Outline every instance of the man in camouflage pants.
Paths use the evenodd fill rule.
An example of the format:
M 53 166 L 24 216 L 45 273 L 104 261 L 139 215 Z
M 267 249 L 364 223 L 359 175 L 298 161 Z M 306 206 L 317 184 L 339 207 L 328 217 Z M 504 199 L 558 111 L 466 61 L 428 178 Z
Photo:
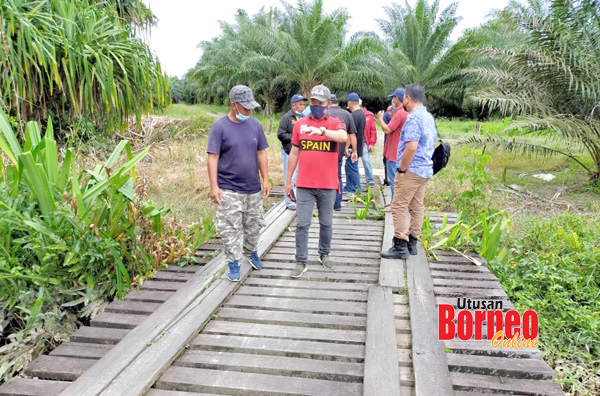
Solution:
M 247 86 L 239 85 L 232 88 L 229 95 L 230 101 L 230 113 L 213 123 L 210 130 L 207 148 L 208 158 L 208 169 L 210 185 L 210 197 L 218 206 L 216 218 L 216 229 L 221 236 L 229 266 L 228 277 L 230 281 L 240 281 L 240 262 L 245 255 L 251 266 L 258 270 L 263 267 L 257 252 L 257 248 L 261 230 L 265 225 L 262 202 L 269 195 L 271 187 L 268 181 L 268 165 L 267 152 L 268 144 L 260 122 L 251 116 L 253 109 L 260 106 L 254 99 L 252 92 Z M 259 170 L 262 177 L 262 194 Z

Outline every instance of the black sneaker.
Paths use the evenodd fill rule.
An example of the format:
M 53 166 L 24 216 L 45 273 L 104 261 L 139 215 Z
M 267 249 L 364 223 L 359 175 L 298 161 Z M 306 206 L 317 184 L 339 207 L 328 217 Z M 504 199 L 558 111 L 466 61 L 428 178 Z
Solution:
M 404 259 L 408 258 L 409 254 L 408 247 L 408 241 L 394 237 L 393 240 L 393 246 L 387 251 L 380 252 L 380 257 L 388 259 Z
M 418 254 L 417 247 L 417 243 L 418 239 L 414 237 L 412 236 L 414 235 L 409 235 L 409 239 L 407 247 L 410 255 L 416 255 Z

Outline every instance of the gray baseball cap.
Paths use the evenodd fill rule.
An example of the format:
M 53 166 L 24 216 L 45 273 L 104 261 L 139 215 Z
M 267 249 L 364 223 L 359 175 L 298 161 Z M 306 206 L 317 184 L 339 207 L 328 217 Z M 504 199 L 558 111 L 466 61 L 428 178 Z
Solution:
M 247 110 L 251 110 L 261 106 L 255 100 L 251 89 L 244 85 L 236 85 L 230 90 L 229 97 L 231 103 L 238 103 Z
M 313 87 L 310 92 L 310 99 L 314 98 L 322 102 L 331 100 L 330 99 L 331 93 L 329 89 L 325 86 L 323 85 L 318 85 L 314 87 Z

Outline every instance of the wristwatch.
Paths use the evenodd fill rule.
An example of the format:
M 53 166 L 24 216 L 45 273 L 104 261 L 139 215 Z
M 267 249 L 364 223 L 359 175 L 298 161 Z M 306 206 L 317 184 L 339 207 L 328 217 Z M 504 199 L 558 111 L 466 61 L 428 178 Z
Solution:
M 322 125 L 319 129 L 321 130 L 321 136 L 325 136 L 324 135 L 326 131 L 326 128 L 323 126 Z
M 397 170 L 398 173 L 406 173 L 406 170 L 402 171 L 400 167 L 398 167 Z

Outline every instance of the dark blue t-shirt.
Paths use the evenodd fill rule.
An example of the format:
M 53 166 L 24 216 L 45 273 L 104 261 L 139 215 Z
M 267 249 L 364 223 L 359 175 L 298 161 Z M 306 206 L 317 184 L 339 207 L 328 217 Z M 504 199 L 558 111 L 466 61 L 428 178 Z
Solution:
M 251 118 L 242 123 L 235 123 L 226 116 L 213 123 L 210 129 L 207 148 L 207 153 L 219 155 L 218 168 L 218 184 L 219 188 L 245 194 L 254 194 L 261 190 L 257 152 L 269 147 L 261 124 L 257 119 Z

